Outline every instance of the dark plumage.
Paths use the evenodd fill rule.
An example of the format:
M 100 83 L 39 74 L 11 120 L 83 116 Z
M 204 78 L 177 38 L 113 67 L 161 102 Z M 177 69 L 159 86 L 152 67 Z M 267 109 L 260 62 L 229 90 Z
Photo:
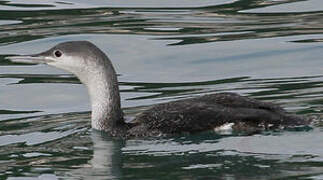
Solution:
M 280 107 L 274 104 L 266 102 L 262 102 L 257 100 L 241 96 L 235 93 L 221 93 L 217 94 L 212 94 L 199 97 L 170 102 L 156 105 L 141 113 L 134 119 L 134 124 L 128 131 L 127 136 L 153 136 L 186 133 L 195 133 L 214 129 L 226 123 L 235 123 L 234 128 L 238 130 L 246 130 L 256 132 L 254 131 L 284 127 L 295 126 L 309 124 L 306 120 L 298 116 L 289 114 Z

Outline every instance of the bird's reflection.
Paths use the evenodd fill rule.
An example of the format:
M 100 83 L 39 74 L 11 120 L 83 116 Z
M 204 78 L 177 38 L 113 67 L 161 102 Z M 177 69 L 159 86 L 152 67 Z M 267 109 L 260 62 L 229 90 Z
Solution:
M 67 176 L 78 177 L 86 177 L 90 179 L 101 179 L 118 179 L 122 177 L 121 169 L 122 167 L 122 154 L 121 150 L 124 145 L 124 141 L 119 139 L 114 139 L 110 137 L 104 133 L 94 130 L 89 133 L 90 138 L 89 139 L 93 145 L 91 148 L 93 153 L 89 161 L 81 168 L 76 169 L 68 172 Z M 91 156 L 91 154 L 88 155 Z
M 105 133 L 100 132 L 92 129 L 91 138 L 93 142 L 93 157 L 90 162 L 90 165 L 91 163 L 93 169 L 98 169 L 96 170 L 102 171 L 102 173 L 108 174 L 113 177 L 118 178 L 116 177 L 121 177 L 122 159 L 122 155 L 121 148 L 124 147 L 124 140 L 114 139 L 110 137 Z

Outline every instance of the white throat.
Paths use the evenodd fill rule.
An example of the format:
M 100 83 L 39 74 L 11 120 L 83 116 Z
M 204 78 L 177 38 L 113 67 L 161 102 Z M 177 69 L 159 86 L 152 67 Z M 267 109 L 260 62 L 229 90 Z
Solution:
M 48 64 L 71 72 L 77 76 L 82 83 L 86 85 L 90 96 L 92 111 L 91 116 L 92 128 L 99 130 L 110 131 L 116 129 L 116 126 L 124 123 L 123 118 L 123 114 L 120 105 L 120 99 L 117 76 L 110 60 L 102 51 L 92 44 L 84 42 L 73 45 L 67 43 L 60 45 L 61 46 L 53 49 L 60 49 L 62 55 L 50 62 Z
M 92 128 L 99 130 L 111 130 L 115 128 L 118 124 L 123 123 L 123 115 L 120 104 L 120 97 L 117 77 L 114 68 L 109 60 L 103 65 L 92 67 L 88 67 L 81 72 L 74 72 L 78 77 L 82 83 L 86 85 L 90 96 L 92 111 L 91 118 L 91 122 Z

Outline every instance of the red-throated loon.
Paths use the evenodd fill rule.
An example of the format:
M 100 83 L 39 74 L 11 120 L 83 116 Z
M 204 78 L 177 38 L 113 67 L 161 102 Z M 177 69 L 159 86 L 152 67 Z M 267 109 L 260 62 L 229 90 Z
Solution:
M 13 62 L 34 63 L 44 63 L 70 72 L 77 76 L 82 83 L 86 85 L 90 96 L 92 110 L 91 119 L 92 128 L 99 130 L 105 131 L 112 136 L 126 137 L 131 136 L 140 137 L 151 136 L 168 135 L 184 133 L 192 133 L 210 130 L 228 123 L 233 124 L 235 128 L 251 127 L 263 129 L 302 125 L 307 124 L 307 120 L 297 116 L 289 114 L 277 105 L 241 96 L 234 93 L 225 93 L 211 94 L 198 97 L 159 104 L 155 105 L 136 116 L 131 123 L 126 123 L 123 118 L 123 113 L 120 104 L 120 99 L 117 76 L 112 64 L 108 57 L 100 49 L 90 42 L 86 41 L 70 41 L 61 43 L 50 49 L 39 54 L 7 57 Z

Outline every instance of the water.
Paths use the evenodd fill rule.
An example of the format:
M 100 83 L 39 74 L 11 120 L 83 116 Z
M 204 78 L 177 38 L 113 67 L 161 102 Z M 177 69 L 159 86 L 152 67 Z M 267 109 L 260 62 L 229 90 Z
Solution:
M 216 179 L 323 179 L 323 153 L 321 115 L 323 108 L 323 60 L 323 1 L 317 0 L 212 0 L 198 2 L 193 0 L 167 1 L 99 1 L 71 0 L 67 1 L 39 0 L 31 0 L 27 2 L 20 0 L 0 1 L 0 179 Z M 204 133 L 191 136 L 179 136 L 161 139 L 149 138 L 126 140 L 114 139 L 91 129 L 89 113 L 90 108 L 86 90 L 72 74 L 43 65 L 26 65 L 10 63 L 3 58 L 8 55 L 36 53 L 47 49 L 60 42 L 70 40 L 88 40 L 93 42 L 109 55 L 119 75 L 122 103 L 125 113 L 130 117 L 151 105 L 208 93 L 229 91 L 262 100 L 279 103 L 290 112 L 316 118 L 318 122 L 312 129 L 296 129 L 262 133 L 250 136 L 242 136 L 231 134 L 212 134 Z

